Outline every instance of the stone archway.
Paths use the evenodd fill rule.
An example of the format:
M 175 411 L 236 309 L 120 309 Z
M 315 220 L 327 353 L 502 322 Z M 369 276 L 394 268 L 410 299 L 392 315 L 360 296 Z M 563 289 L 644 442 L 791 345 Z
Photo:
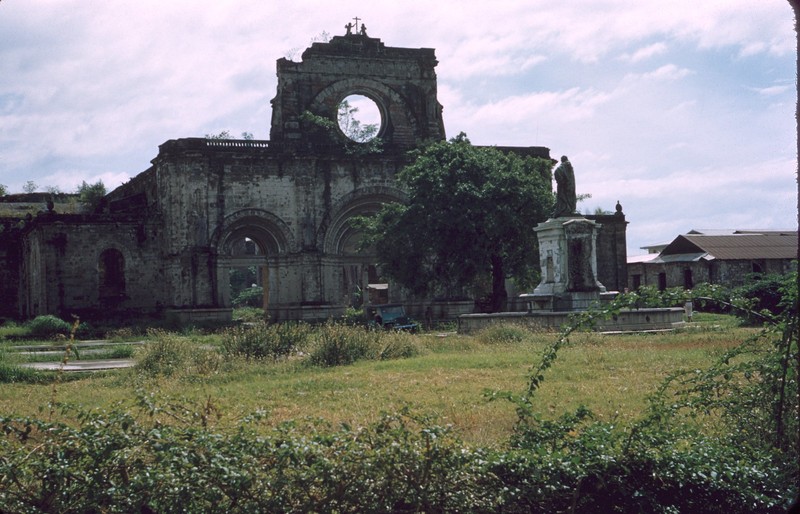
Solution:
M 363 300 L 369 285 L 378 281 L 379 273 L 374 253 L 368 250 L 363 250 L 359 247 L 361 232 L 350 224 L 351 220 L 355 217 L 375 214 L 384 204 L 402 201 L 405 197 L 400 190 L 383 187 L 374 187 L 357 190 L 341 198 L 332 209 L 327 221 L 321 228 L 321 236 L 324 252 L 335 266 L 334 274 L 339 285 L 341 296 L 348 299 L 348 303 L 354 306 L 358 304 L 357 295 Z
M 262 307 L 268 313 L 271 305 L 276 300 L 280 301 L 280 293 L 281 283 L 278 271 L 281 256 L 285 254 L 292 243 L 290 233 L 281 220 L 265 211 L 250 209 L 238 212 L 226 218 L 223 229 L 213 237 L 213 241 L 217 248 L 217 276 L 220 292 L 220 304 L 226 307 L 232 306 L 237 297 L 241 299 L 250 298 L 250 305 Z M 260 302 L 252 302 L 256 295 L 246 294 L 247 289 L 260 288 Z

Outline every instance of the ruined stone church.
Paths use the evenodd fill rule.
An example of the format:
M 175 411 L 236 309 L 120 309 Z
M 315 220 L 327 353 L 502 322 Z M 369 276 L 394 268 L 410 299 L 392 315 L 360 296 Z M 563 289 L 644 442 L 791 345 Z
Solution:
M 108 194 L 99 210 L 90 214 L 64 214 L 52 209 L 26 220 L 3 220 L 0 244 L 0 317 L 27 318 L 42 314 L 77 315 L 87 318 L 150 316 L 186 323 L 231 320 L 230 271 L 241 268 L 258 269 L 258 283 L 263 286 L 263 304 L 271 320 L 318 320 L 342 314 L 357 293 L 378 279 L 373 256 L 358 249 L 359 236 L 348 222 L 355 216 L 374 213 L 386 202 L 403 202 L 404 194 L 394 177 L 408 162 L 408 152 L 428 141 L 446 139 L 441 106 L 437 99 L 435 50 L 387 47 L 380 39 L 350 32 L 310 46 L 299 61 L 277 60 L 277 93 L 272 102 L 270 141 L 187 138 L 170 140 L 160 145 L 152 166 Z M 364 151 L 332 123 L 329 131 L 318 120 L 336 121 L 341 101 L 354 93 L 373 100 L 381 114 L 377 134 L 382 144 L 380 152 Z M 625 282 L 625 221 L 620 212 L 604 221 L 599 244 L 600 278 L 610 289 Z M 549 149 L 542 147 L 507 148 L 525 155 L 549 158 Z M 389 292 L 393 301 L 406 301 L 398 287 Z

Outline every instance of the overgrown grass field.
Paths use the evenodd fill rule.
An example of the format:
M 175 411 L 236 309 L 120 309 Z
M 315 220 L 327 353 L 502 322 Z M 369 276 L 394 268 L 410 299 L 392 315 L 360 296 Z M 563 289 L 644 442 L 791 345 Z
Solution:
M 203 355 L 201 365 L 184 364 L 173 373 L 149 372 L 142 363 L 143 349 L 136 355 L 141 365 L 125 370 L 63 377 L 41 383 L 7 383 L 0 386 L 0 411 L 6 415 L 43 416 L 55 403 L 75 405 L 85 409 L 108 409 L 117 404 L 134 405 L 137 395 L 151 394 L 175 403 L 214 404 L 215 422 L 221 429 L 249 414 L 263 410 L 271 427 L 292 419 L 319 418 L 337 425 L 363 426 L 375 421 L 385 412 L 394 413 L 406 407 L 451 426 L 468 443 L 484 445 L 502 444 L 510 436 L 516 416 L 512 403 L 487 400 L 488 391 L 520 391 L 525 388 L 530 367 L 539 362 L 543 349 L 555 339 L 556 333 L 531 331 L 517 327 L 496 327 L 472 336 L 444 333 L 400 334 L 403 344 L 412 346 L 414 355 L 403 358 L 364 358 L 347 365 L 327 366 L 309 364 L 310 343 L 302 342 L 279 358 L 252 358 L 225 352 L 225 339 L 233 337 L 231 333 L 150 334 L 146 339 L 155 342 L 161 337 L 189 356 Z M 677 369 L 704 368 L 725 350 L 741 343 L 753 330 L 739 327 L 726 316 L 705 316 L 691 329 L 662 334 L 605 335 L 590 332 L 573 335 L 570 345 L 563 349 L 536 398 L 534 407 L 544 418 L 554 418 L 585 404 L 603 421 L 636 419 L 645 407 L 647 397 L 666 376 Z M 310 329 L 298 337 L 306 338 Z
M 341 321 L 321 325 L 248 323 L 215 331 L 119 330 L 105 336 L 110 342 L 76 343 L 76 333 L 96 335 L 97 329 L 44 316 L 0 333 L 0 456 L 0 511 L 17 512 L 540 512 L 701 512 L 718 513 L 783 512 L 797 492 L 796 372 L 787 364 L 796 358 L 796 309 L 762 330 L 742 328 L 733 317 L 701 315 L 685 330 L 654 334 L 608 335 L 582 330 L 599 311 L 582 312 L 560 332 L 544 332 L 513 325 L 495 325 L 469 337 L 451 332 L 414 334 L 372 330 Z M 35 371 L 25 367 L 25 360 L 89 359 L 125 348 L 135 361 L 133 368 L 92 374 Z M 29 340 L 22 349 L 18 340 L 27 337 L 44 342 L 32 358 Z M 639 300 L 625 295 L 608 308 L 615 309 Z

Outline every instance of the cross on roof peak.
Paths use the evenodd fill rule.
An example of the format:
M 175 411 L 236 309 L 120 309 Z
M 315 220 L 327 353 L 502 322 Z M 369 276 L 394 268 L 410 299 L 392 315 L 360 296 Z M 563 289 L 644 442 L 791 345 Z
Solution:
M 355 29 L 355 34 L 359 34 L 363 36 L 367 35 L 366 31 L 366 27 L 364 23 L 361 23 L 361 26 L 359 30 L 359 21 L 362 21 L 362 19 L 356 16 L 357 17 L 352 18 L 356 23 L 348 22 L 345 26 L 346 31 L 346 35 L 354 35 L 353 29 Z

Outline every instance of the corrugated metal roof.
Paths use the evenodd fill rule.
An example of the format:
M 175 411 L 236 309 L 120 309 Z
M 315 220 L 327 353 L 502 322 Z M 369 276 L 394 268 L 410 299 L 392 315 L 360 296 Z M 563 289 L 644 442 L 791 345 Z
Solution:
M 709 260 L 715 258 L 706 252 L 699 252 L 697 253 L 686 253 L 666 255 L 660 255 L 651 262 L 655 263 L 685 262 L 696 262 L 705 259 Z
M 707 253 L 717 259 L 726 260 L 749 259 L 791 259 L 797 257 L 798 237 L 796 232 L 782 235 L 773 232 L 761 234 L 713 235 L 695 235 L 689 234 L 680 236 L 662 251 L 661 256 L 681 254 L 695 254 L 701 252 Z
M 689 235 L 710 235 L 714 236 L 725 235 L 732 235 L 738 232 L 734 229 L 693 229 L 686 233 Z
M 654 254 L 650 253 L 652 254 L 647 254 L 631 256 L 627 256 L 627 263 L 630 264 L 646 262 L 650 262 L 658 257 L 658 254 Z

